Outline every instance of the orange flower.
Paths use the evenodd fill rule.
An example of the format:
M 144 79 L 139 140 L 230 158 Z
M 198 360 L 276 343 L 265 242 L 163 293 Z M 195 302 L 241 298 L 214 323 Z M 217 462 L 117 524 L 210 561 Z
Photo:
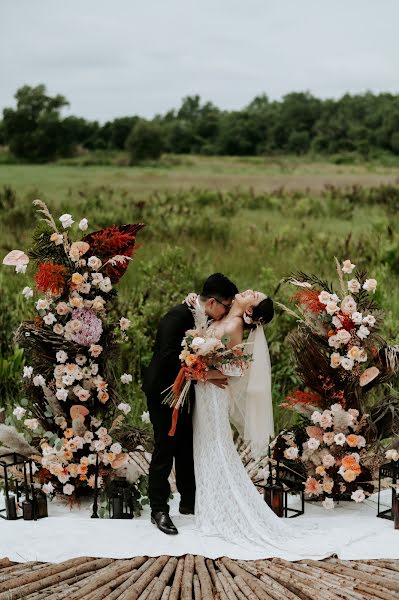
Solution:
M 305 494 L 310 495 L 319 495 L 321 492 L 321 485 L 316 479 L 312 477 L 308 477 L 305 483 Z
M 329 480 L 323 483 L 323 491 L 326 493 L 331 493 L 334 485 L 333 481 Z
M 98 398 L 100 401 L 101 402 L 105 404 L 108 400 L 109 398 L 109 394 L 107 392 L 103 391 L 98 393 Z
M 357 447 L 359 442 L 359 437 L 355 434 L 351 434 L 347 436 L 346 440 L 347 442 L 350 447 Z
M 349 469 L 345 471 L 343 475 L 344 480 L 348 482 L 353 482 L 356 478 L 358 474 L 353 470 Z
M 348 455 L 346 455 L 342 460 L 342 466 L 346 469 L 351 469 L 355 464 L 356 466 L 357 462 L 355 458 L 350 454 Z
M 68 439 L 74 437 L 74 432 L 72 428 L 67 428 L 64 432 L 64 437 Z
M 73 457 L 73 453 L 71 451 L 67 450 L 66 449 L 63 453 L 63 456 L 65 460 L 71 460 Z
M 316 467 L 316 474 L 323 476 L 324 476 L 326 472 L 324 467 L 320 465 Z

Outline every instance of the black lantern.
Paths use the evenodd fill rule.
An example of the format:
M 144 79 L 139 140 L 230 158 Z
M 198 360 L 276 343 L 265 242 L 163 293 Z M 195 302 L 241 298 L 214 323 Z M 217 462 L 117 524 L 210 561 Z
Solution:
M 40 518 L 48 516 L 47 507 L 47 497 L 40 491 L 35 490 L 33 480 L 33 461 L 17 453 L 13 452 L 8 454 L 3 455 L 0 460 L 0 466 L 3 470 L 3 476 L 5 484 L 5 508 L 0 510 L 0 517 L 9 520 L 14 520 L 22 518 L 25 520 L 36 520 Z M 22 465 L 23 477 L 22 485 L 10 472 L 12 468 Z M 22 508 L 22 514 L 18 514 L 18 508 Z M 10 459 L 8 461 L 4 460 L 6 458 Z M 22 498 L 22 504 L 19 502 Z
M 260 481 L 254 481 L 256 486 L 263 488 L 264 500 L 277 516 L 292 518 L 304 514 L 304 485 L 305 477 L 288 466 L 277 461 L 276 470 L 276 476 L 274 480 L 272 473 L 271 462 L 269 462 L 270 469 L 268 479 L 266 485 L 260 485 Z M 288 506 L 288 499 L 289 495 L 299 495 L 301 500 L 301 509 L 292 508 Z
M 133 502 L 133 497 L 130 484 L 125 479 L 121 478 L 114 478 L 110 486 L 108 501 L 109 517 L 115 519 L 131 519 L 134 517 Z
M 399 461 L 394 461 L 382 465 L 379 469 L 378 501 L 377 510 L 377 517 L 394 520 L 394 511 L 395 505 L 397 501 L 396 497 L 399 491 L 395 489 L 397 483 L 399 478 Z M 381 481 L 385 478 L 392 478 L 392 484 L 391 505 L 388 509 L 380 510 L 380 495 L 382 490 L 381 487 Z

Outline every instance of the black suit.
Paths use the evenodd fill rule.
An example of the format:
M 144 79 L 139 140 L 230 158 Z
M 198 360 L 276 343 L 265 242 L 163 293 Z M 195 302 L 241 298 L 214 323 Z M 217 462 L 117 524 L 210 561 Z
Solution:
M 161 394 L 165 389 L 172 385 L 181 367 L 181 362 L 179 358 L 182 348 L 181 344 L 186 331 L 194 327 L 194 319 L 191 311 L 185 303 L 172 308 L 161 320 L 157 332 L 152 360 L 145 374 L 143 389 L 146 395 L 150 418 L 154 431 L 154 448 L 149 473 L 149 498 L 152 511 L 162 511 L 169 512 L 168 501 L 171 489 L 168 480 L 175 458 L 176 480 L 177 488 L 181 496 L 181 502 L 185 506 L 194 508 L 195 496 L 195 485 L 193 451 L 192 415 L 194 399 L 194 389 L 192 384 L 190 390 L 190 413 L 187 405 L 180 410 L 175 435 L 167 436 L 171 426 L 172 408 L 161 403 L 166 394 Z

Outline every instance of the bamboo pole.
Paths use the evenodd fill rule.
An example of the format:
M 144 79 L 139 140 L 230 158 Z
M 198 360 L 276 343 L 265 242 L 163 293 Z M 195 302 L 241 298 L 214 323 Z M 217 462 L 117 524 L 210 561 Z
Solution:
M 220 600 L 229 600 L 228 596 L 227 596 L 221 583 L 217 576 L 215 568 L 214 563 L 211 559 L 207 559 L 206 561 L 206 565 L 211 577 L 213 585 L 219 595 Z
M 0 593 L 0 600 L 13 600 L 10 597 L 10 590 L 17 588 L 20 595 L 27 595 L 35 591 L 49 587 L 57 583 L 67 579 L 75 574 L 78 575 L 85 572 L 99 569 L 115 561 L 112 559 L 95 559 L 94 561 L 90 559 L 89 561 L 81 561 L 80 565 L 78 561 L 76 565 L 66 569 L 63 563 L 52 565 L 42 571 L 32 573 L 20 578 L 14 578 L 10 581 L 0 584 L 0 591 L 6 586 L 8 591 Z
M 186 554 L 185 558 L 184 563 L 181 586 L 181 600 L 193 600 L 192 595 L 193 582 L 194 570 L 194 556 L 190 554 Z
M 244 599 L 241 597 L 242 593 L 238 587 L 229 571 L 219 559 L 216 563 L 220 571 L 223 575 L 236 595 L 238 599 L 238 600 L 245 600 L 245 596 Z
M 176 568 L 175 573 L 169 596 L 169 600 L 178 600 L 179 595 L 181 587 L 182 578 L 184 566 L 185 559 L 184 557 L 180 557 Z
M 256 596 L 262 600 L 270 600 L 270 596 L 263 587 L 263 584 L 258 582 L 257 578 L 252 575 L 246 571 L 241 567 L 236 562 L 229 558 L 223 557 L 221 560 L 228 570 L 235 576 L 234 581 L 238 575 L 246 584 L 256 595 Z M 238 587 L 242 590 L 240 585 L 237 583 Z
M 158 576 L 169 559 L 169 556 L 163 555 L 158 557 L 154 563 L 141 575 L 137 581 L 120 596 L 120 600 L 138 600 L 139 597 L 145 589 L 154 578 L 154 577 Z
M 153 589 L 156 585 L 158 581 L 158 577 L 153 577 L 155 578 L 151 581 L 150 581 L 148 585 L 138 598 L 138 600 L 146 600 L 152 598 L 151 594 L 152 594 Z
M 90 594 L 94 591 L 118 577 L 122 574 L 130 572 L 134 569 L 139 567 L 146 562 L 147 557 L 137 557 L 132 559 L 117 561 L 116 564 L 111 564 L 96 572 L 85 585 L 82 586 L 79 590 L 70 596 L 69 600 L 80 600 L 85 596 Z
M 260 600 L 261 597 L 253 592 L 246 582 L 240 575 L 235 575 L 234 580 L 239 588 L 243 593 L 247 599 L 248 600 Z
M 169 600 L 170 596 L 171 587 L 167 585 L 162 595 L 161 600 Z
M 160 600 L 164 590 L 176 569 L 179 560 L 175 557 L 170 557 L 169 561 L 168 561 L 158 579 L 157 585 L 153 588 L 151 596 L 151 600 Z
M 113 590 L 104 600 L 118 600 L 123 592 L 129 588 L 134 582 L 138 580 L 143 573 L 155 562 L 156 558 L 154 557 L 149 557 L 146 562 L 137 569 L 134 570 L 129 576 L 127 580 Z
M 257 566 L 256 567 L 250 564 L 246 563 L 246 570 L 253 574 L 265 584 L 269 594 L 271 596 L 276 600 L 280 600 L 282 593 L 286 600 L 299 600 L 299 596 L 289 590 L 284 586 L 274 579 L 271 575 L 267 574 L 262 570 Z
M 230 584 L 225 577 L 223 573 L 219 571 L 216 575 L 219 581 L 223 588 L 228 600 L 239 600 L 237 595 L 234 591 Z
M 198 576 L 197 574 L 194 574 L 193 579 L 193 586 L 194 596 L 194 600 L 202 600 L 201 590 L 199 577 Z
M 116 588 L 120 586 L 132 575 L 129 571 L 128 573 L 124 573 L 109 581 L 91 593 L 86 596 L 87 600 L 102 600 L 108 596 L 110 592 L 112 592 Z
M 197 555 L 195 558 L 195 569 L 197 574 L 200 582 L 201 591 L 201 595 L 204 600 L 212 600 L 213 598 L 212 580 L 207 569 L 204 557 Z

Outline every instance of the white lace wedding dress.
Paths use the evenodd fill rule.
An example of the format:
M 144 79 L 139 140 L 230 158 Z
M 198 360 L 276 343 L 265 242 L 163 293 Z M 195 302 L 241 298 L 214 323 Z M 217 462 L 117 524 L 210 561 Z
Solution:
M 237 544 L 253 551 L 265 558 L 275 556 L 289 555 L 291 560 L 306 558 L 321 559 L 338 552 L 337 537 L 326 536 L 326 532 L 316 529 L 306 529 L 290 521 L 277 517 L 264 501 L 249 477 L 235 448 L 229 418 L 229 392 L 208 383 L 197 383 L 193 420 L 194 461 L 196 485 L 195 516 L 196 525 L 203 534 L 217 536 L 228 542 Z

